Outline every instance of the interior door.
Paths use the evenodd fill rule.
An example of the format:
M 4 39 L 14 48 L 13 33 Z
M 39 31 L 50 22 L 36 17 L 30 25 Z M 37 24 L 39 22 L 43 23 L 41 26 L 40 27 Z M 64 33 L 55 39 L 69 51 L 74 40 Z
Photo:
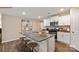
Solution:
M 79 8 L 74 8 L 70 10 L 71 20 L 71 46 L 78 50 L 79 50 Z
M 41 29 L 41 24 L 39 20 L 34 20 L 32 23 L 32 30 L 35 31 L 40 31 Z

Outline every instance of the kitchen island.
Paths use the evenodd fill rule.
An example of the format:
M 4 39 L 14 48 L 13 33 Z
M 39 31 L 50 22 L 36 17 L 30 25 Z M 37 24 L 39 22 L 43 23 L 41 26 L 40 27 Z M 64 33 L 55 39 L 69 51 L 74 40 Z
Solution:
M 55 38 L 54 40 L 55 34 L 47 34 L 46 36 L 42 36 L 40 35 L 36 32 L 30 32 L 28 33 L 23 33 L 23 34 L 26 38 L 26 40 L 29 39 L 33 42 L 37 42 L 38 43 L 38 47 L 36 48 L 38 52 L 54 52 L 55 48 Z

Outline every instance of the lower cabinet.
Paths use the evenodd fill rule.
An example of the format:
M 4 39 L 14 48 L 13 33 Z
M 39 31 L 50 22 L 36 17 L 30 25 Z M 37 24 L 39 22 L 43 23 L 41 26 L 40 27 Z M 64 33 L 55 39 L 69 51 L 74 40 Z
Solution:
M 69 44 L 70 42 L 70 33 L 68 32 L 57 32 L 57 40 L 64 43 Z
M 49 38 L 48 39 L 41 42 L 39 42 L 39 51 L 37 52 L 54 52 L 55 50 L 55 41 L 54 36 Z
M 55 40 L 54 36 L 51 37 L 43 41 L 39 42 L 37 42 L 38 44 L 37 48 L 36 46 L 35 48 L 37 52 L 54 52 L 55 50 Z M 28 39 L 32 42 L 36 42 L 36 41 L 32 39 L 27 37 L 27 39 Z

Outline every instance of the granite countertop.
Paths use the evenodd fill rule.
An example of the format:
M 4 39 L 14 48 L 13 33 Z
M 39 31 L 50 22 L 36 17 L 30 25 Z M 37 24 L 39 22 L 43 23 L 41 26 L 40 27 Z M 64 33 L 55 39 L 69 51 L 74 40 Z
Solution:
M 40 42 L 48 39 L 49 38 L 53 37 L 54 36 L 56 35 L 54 34 L 48 34 L 45 36 L 41 36 L 36 32 L 31 32 L 27 33 L 23 33 L 23 35 L 34 40 L 35 41 Z
M 66 31 L 62 30 L 63 31 L 57 31 L 60 32 L 65 32 L 70 33 L 70 31 Z

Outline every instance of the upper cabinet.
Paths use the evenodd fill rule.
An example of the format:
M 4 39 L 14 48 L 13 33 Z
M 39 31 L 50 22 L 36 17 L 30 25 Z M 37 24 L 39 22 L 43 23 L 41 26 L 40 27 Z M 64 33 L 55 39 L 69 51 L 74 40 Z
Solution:
M 59 16 L 59 19 L 58 17 L 59 20 L 58 21 L 60 26 L 61 25 L 70 25 L 70 15 L 67 15 L 63 16 Z
M 70 15 L 63 15 L 65 16 L 61 15 L 63 16 L 55 16 L 50 18 L 50 22 L 58 22 L 58 25 L 70 25 Z
M 52 26 L 50 24 L 51 22 L 56 23 L 60 26 L 63 25 L 70 25 L 70 15 L 69 14 L 67 15 L 55 16 L 51 17 L 48 19 L 44 19 L 43 23 L 44 21 L 44 26 Z
M 44 26 L 50 26 L 50 19 L 44 19 Z
M 58 20 L 58 16 L 55 16 L 50 18 L 50 22 L 57 22 Z

